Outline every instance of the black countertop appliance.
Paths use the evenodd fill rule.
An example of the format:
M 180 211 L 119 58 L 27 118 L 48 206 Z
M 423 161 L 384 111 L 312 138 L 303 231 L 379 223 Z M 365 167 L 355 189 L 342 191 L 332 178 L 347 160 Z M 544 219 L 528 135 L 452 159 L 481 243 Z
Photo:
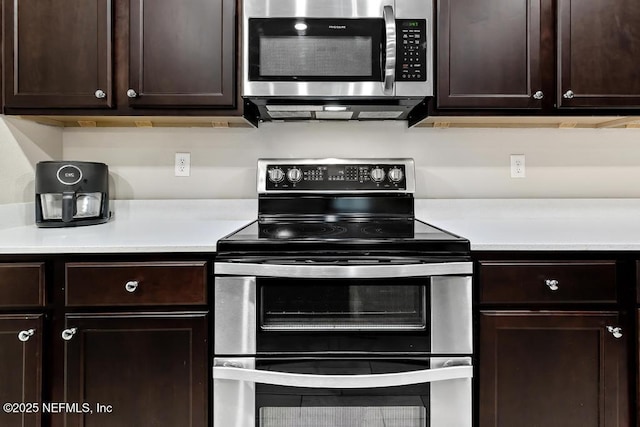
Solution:
M 36 165 L 35 193 L 36 223 L 37 227 L 65 227 L 98 224 L 106 222 L 110 219 L 109 200 L 108 165 L 102 163 L 78 161 L 43 161 Z

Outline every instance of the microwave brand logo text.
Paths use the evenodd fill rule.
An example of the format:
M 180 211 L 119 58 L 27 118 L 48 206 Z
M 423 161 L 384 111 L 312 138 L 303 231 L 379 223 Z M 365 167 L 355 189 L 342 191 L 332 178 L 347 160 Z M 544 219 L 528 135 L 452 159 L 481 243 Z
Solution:
M 333 29 L 340 29 L 338 30 L 346 29 L 346 26 L 344 25 L 329 25 L 328 28 Z

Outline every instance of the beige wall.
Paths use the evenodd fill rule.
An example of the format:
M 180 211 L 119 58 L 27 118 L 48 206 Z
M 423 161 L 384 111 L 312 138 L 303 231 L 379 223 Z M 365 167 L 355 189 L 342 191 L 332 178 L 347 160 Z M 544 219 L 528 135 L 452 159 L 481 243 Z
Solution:
M 64 132 L 64 158 L 102 161 L 109 164 L 115 183 L 117 198 L 255 198 L 255 160 L 262 157 L 413 157 L 417 166 L 417 196 L 433 198 L 525 198 L 548 197 L 640 197 L 640 140 L 640 129 L 460 129 L 406 128 L 406 123 L 396 122 L 359 123 L 355 122 L 325 123 L 267 123 L 256 129 L 235 128 L 223 129 L 69 129 Z M 191 152 L 192 176 L 185 178 L 173 177 L 174 154 L 177 150 Z M 509 154 L 526 154 L 526 177 L 522 179 L 510 179 Z
M 23 202 L 32 202 L 34 198 L 34 188 L 35 166 L 37 162 L 45 160 L 58 159 L 62 157 L 63 137 L 62 129 L 54 127 L 40 125 L 29 121 L 21 120 L 16 118 L 2 117 L 0 121 L 0 204 Z
M 255 164 L 260 157 L 413 157 L 417 167 L 417 196 L 432 198 L 527 198 L 550 197 L 640 197 L 640 136 L 640 129 L 407 129 L 405 123 L 397 122 L 290 123 L 264 124 L 258 129 L 242 128 L 216 129 L 194 128 L 166 128 L 146 129 L 124 128 L 57 128 L 39 125 L 13 118 L 5 118 L 0 125 L 0 203 L 31 201 L 33 196 L 33 173 L 35 162 L 49 158 L 106 162 L 110 168 L 115 199 L 215 198 L 255 198 Z M 173 177 L 174 152 L 191 152 L 192 172 L 190 177 Z M 513 180 L 509 175 L 509 154 L 525 154 L 527 178 Z

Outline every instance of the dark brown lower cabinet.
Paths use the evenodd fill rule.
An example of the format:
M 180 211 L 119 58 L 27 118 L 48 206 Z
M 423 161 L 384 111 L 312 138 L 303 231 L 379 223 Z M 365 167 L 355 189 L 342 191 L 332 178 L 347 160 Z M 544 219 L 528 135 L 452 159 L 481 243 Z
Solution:
M 207 427 L 208 421 L 209 356 L 207 333 L 207 312 L 165 313 L 67 314 L 62 338 L 65 342 L 65 402 L 85 402 L 75 413 L 60 414 L 66 427 L 113 427 L 118 426 Z
M 640 260 L 635 261 L 635 270 L 636 278 L 635 276 L 636 294 L 635 302 L 636 304 L 636 329 L 638 336 L 635 338 L 637 339 L 636 344 L 637 345 L 636 350 L 635 360 L 639 362 L 637 363 L 636 380 L 636 418 L 640 424 Z
M 20 315 L 0 315 L 0 402 L 3 406 L 0 412 L 0 427 L 39 427 L 41 423 L 42 383 L 42 355 L 43 315 Z
M 559 311 L 482 311 L 480 315 L 479 391 L 479 427 L 625 427 L 630 425 L 628 395 L 627 338 L 621 326 L 621 319 L 617 312 Z

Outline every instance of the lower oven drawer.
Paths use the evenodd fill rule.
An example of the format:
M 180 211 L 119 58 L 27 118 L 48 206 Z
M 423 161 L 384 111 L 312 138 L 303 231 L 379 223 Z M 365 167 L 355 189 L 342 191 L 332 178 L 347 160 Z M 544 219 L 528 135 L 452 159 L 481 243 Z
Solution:
M 320 426 L 343 427 L 470 427 L 472 423 L 471 357 L 441 358 L 341 358 L 320 357 L 316 358 L 263 358 L 215 358 L 214 363 L 214 427 L 315 427 Z

